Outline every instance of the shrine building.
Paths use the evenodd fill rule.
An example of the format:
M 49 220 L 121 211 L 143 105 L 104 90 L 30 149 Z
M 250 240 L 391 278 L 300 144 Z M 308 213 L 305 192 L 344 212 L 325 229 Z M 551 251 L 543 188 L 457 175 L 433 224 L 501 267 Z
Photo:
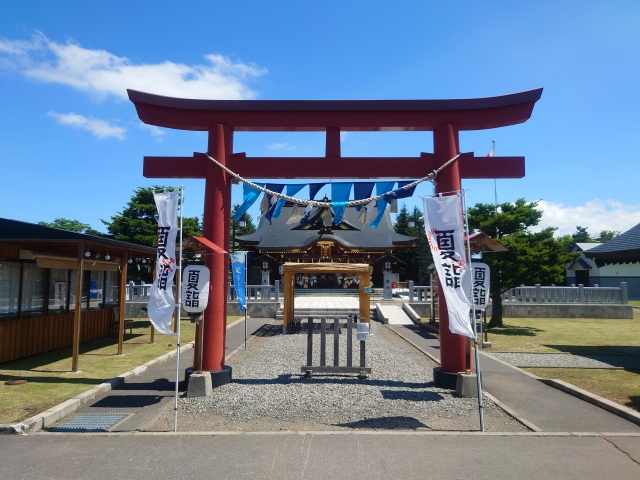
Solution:
M 280 279 L 280 266 L 286 262 L 301 263 L 312 263 L 321 262 L 370 264 L 372 268 L 372 283 L 374 287 L 383 287 L 383 270 L 393 267 L 397 260 L 394 254 L 403 248 L 415 247 L 416 238 L 400 234 L 394 230 L 388 209 L 376 228 L 370 227 L 368 223 L 362 223 L 365 208 L 347 207 L 343 219 L 338 225 L 325 221 L 325 216 L 330 214 L 326 208 L 315 208 L 304 222 L 291 221 L 295 205 L 286 202 L 279 217 L 270 220 L 262 216 L 257 229 L 253 234 L 235 237 L 240 249 L 254 254 L 249 256 L 248 284 L 259 284 L 264 283 L 262 274 L 268 269 L 270 284 Z M 298 274 L 295 281 L 298 288 L 357 288 L 356 280 L 340 274 L 329 274 L 308 276 Z

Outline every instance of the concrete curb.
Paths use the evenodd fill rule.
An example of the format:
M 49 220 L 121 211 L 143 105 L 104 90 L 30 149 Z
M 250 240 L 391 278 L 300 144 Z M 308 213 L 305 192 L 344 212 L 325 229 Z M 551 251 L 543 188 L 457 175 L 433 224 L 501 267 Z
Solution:
M 0 434 L 25 434 L 39 431 L 52 425 L 59 420 L 69 415 L 81 407 L 100 396 L 105 394 L 121 384 L 145 371 L 150 367 L 169 360 L 176 356 L 177 352 L 174 350 L 152 360 L 130 371 L 124 373 L 115 378 L 101 384 L 95 386 L 90 389 L 43 412 L 23 421 L 14 424 L 0 425 Z M 193 347 L 195 343 L 192 342 L 180 348 L 180 355 Z

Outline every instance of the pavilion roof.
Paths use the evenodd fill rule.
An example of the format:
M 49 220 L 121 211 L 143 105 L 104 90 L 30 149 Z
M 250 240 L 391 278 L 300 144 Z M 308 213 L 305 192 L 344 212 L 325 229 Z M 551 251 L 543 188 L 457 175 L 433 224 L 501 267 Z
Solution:
M 125 251 L 131 256 L 155 257 L 156 251 L 154 247 L 145 246 L 117 240 L 110 238 L 59 229 L 12 219 L 0 218 L 0 243 L 13 244 L 18 244 L 23 248 L 52 252 L 73 257 L 77 256 L 78 245 L 83 242 L 86 249 L 96 252 L 100 250 L 104 253 L 110 252 L 113 257 L 118 252 L 122 255 Z

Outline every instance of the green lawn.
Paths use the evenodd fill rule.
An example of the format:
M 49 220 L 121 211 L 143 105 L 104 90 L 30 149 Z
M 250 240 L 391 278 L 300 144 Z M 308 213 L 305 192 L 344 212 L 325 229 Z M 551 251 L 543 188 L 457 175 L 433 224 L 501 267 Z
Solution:
M 577 354 L 613 354 L 625 352 L 640 355 L 640 315 L 635 314 L 633 320 L 617 319 L 530 319 L 504 319 L 504 327 L 489 329 L 488 338 L 494 351 L 565 352 Z M 526 369 L 538 377 L 559 379 L 618 403 L 640 411 L 640 370 L 578 369 L 554 369 Z
M 125 334 L 122 357 L 117 355 L 117 340 L 116 336 L 82 344 L 78 362 L 79 372 L 71 373 L 71 347 L 11 362 L 0 364 L 0 424 L 12 423 L 24 420 L 83 392 L 99 384 L 116 377 L 168 352 L 176 350 L 175 337 L 156 333 L 154 344 L 150 343 L 150 328 L 148 319 L 134 322 L 133 335 Z M 181 321 L 181 344 L 185 345 L 194 340 L 196 326 L 184 317 Z M 7 380 L 28 380 L 22 385 L 6 385 Z M 227 317 L 228 324 L 242 317 Z

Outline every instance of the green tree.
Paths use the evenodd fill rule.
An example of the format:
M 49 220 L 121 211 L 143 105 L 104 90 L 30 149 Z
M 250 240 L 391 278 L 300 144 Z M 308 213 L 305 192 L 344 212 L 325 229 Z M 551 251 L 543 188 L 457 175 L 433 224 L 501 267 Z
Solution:
M 64 218 L 55 218 L 52 222 L 48 222 L 42 221 L 38 222 L 38 225 L 65 230 L 68 231 L 81 233 L 85 233 L 90 229 L 90 225 L 81 222 L 77 220 L 70 219 Z
M 427 274 L 429 266 L 432 262 L 432 258 L 426 235 L 424 228 L 424 221 L 420 210 L 416 205 L 410 213 L 404 203 L 397 215 L 394 230 L 398 233 L 409 236 L 416 237 L 416 241 L 414 246 L 398 251 L 395 255 L 398 259 L 396 269 L 400 275 L 400 279 L 403 281 L 413 280 L 417 285 L 424 285 L 428 280 Z
M 236 238 L 244 235 L 248 235 L 255 232 L 256 228 L 251 215 L 246 212 L 242 215 L 240 219 L 236 221 L 232 220 L 236 212 L 240 208 L 240 204 L 235 204 L 232 209 L 230 216 L 231 216 L 230 229 L 230 249 L 232 252 L 238 250 L 239 245 L 237 241 L 233 245 L 233 240 L 234 232 Z M 244 222 L 244 226 L 240 226 L 242 221 Z
M 554 238 L 555 228 L 548 228 L 536 233 L 529 232 L 528 228 L 538 224 L 543 212 L 537 209 L 537 202 L 527 202 L 522 198 L 513 203 L 504 203 L 497 206 L 489 204 L 478 204 L 468 210 L 469 227 L 472 232 L 481 231 L 498 240 L 508 248 L 509 252 L 483 252 L 482 259 L 491 267 L 491 278 L 490 293 L 492 301 L 492 315 L 489 327 L 502 326 L 502 293 L 509 289 L 523 284 L 530 285 L 538 283 L 546 285 L 564 282 L 566 267 L 578 254 L 568 252 L 574 237 L 567 236 Z
M 100 220 L 105 224 L 110 235 L 115 239 L 132 243 L 154 247 L 157 245 L 158 215 L 153 193 L 162 190 L 172 191 L 176 189 L 169 187 L 153 186 L 134 190 L 134 194 L 123 211 L 111 217 L 111 222 Z M 198 217 L 183 217 L 182 237 L 185 238 L 189 236 L 200 235 L 202 231 Z M 139 263 L 136 267 L 129 270 L 133 280 L 137 282 L 141 280 L 149 283 L 153 280 L 151 268 L 141 268 Z M 180 241 L 179 237 L 176 242 Z
M 607 230 L 602 230 L 599 235 L 596 239 L 594 239 L 595 242 L 604 243 L 609 241 L 620 234 L 620 232 L 619 231 Z
M 157 239 L 158 214 L 153 195 L 154 191 L 164 190 L 173 191 L 171 187 L 154 186 L 136 189 L 131 199 L 124 210 L 111 218 L 111 222 L 102 220 L 111 236 L 118 240 L 149 246 L 156 246 Z M 202 230 L 198 217 L 183 217 L 183 238 L 189 236 L 200 235 Z
M 573 243 L 590 243 L 594 241 L 588 232 L 586 227 L 576 226 L 576 232 L 571 236 Z

